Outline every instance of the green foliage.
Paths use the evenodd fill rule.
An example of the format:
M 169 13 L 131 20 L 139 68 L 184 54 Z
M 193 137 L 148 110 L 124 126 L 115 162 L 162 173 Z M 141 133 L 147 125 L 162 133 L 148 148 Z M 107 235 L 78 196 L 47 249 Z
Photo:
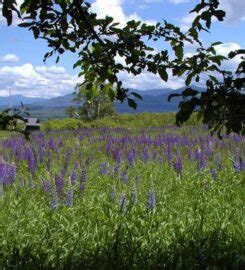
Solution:
M 107 88 L 103 87 L 108 91 L 104 92 L 100 91 L 100 88 L 104 86 L 100 85 L 94 85 L 89 89 L 82 84 L 83 85 L 77 85 L 76 90 L 75 97 L 75 101 L 81 104 L 80 108 L 75 110 L 70 108 L 70 115 L 73 117 L 80 118 L 82 119 L 91 121 L 92 120 L 98 119 L 115 114 L 115 111 L 113 103 L 107 93 L 109 90 L 113 91 L 111 86 Z
M 207 91 L 199 93 L 198 91 L 188 88 L 181 93 L 183 94 L 173 94 L 169 96 L 169 99 L 176 96 L 182 96 L 183 100 L 179 105 L 179 111 L 176 116 L 176 121 L 177 125 L 181 125 L 188 120 L 190 116 L 193 112 L 198 111 L 198 115 L 202 120 L 203 123 L 208 125 L 209 129 L 213 132 L 217 132 L 220 138 L 222 137 L 222 130 L 224 129 L 227 134 L 234 132 L 244 135 L 245 133 L 245 97 L 244 93 L 245 85 L 245 63 L 244 58 L 238 66 L 236 72 L 236 77 L 229 72 L 223 72 L 223 82 L 219 82 L 215 77 L 210 75 L 210 80 L 207 81 Z M 245 55 L 245 50 L 239 50 L 229 54 L 229 58 L 232 58 L 238 55 Z
M 140 114 L 131 114 L 115 115 L 91 121 L 86 121 L 72 118 L 62 119 L 56 119 L 50 120 L 43 122 L 41 126 L 42 130 L 62 130 L 67 129 L 74 130 L 78 128 L 85 128 L 108 127 L 119 127 L 132 128 L 139 127 L 137 128 L 157 127 L 161 127 L 167 125 L 175 125 L 175 113 L 142 113 Z M 184 125 L 195 125 L 201 123 L 197 118 L 197 114 L 193 114 L 190 118 Z
M 86 128 L 90 126 L 86 123 L 78 119 L 70 118 L 66 118 L 68 119 L 54 120 L 56 119 L 46 121 L 42 123 L 41 128 L 43 130 L 74 130 L 80 128 Z
M 23 115 L 28 115 L 28 114 L 23 106 L 23 104 L 21 104 L 22 106 L 20 110 L 16 110 L 8 109 L 4 111 L 0 112 L 0 130 L 11 131 L 13 131 L 21 133 L 28 139 L 29 137 L 29 133 L 25 131 L 21 128 L 19 128 L 20 126 L 18 123 L 18 121 L 24 122 L 26 121 Z
M 137 104 L 130 96 L 129 90 L 124 88 L 118 77 L 119 72 L 127 72 L 136 76 L 146 70 L 151 73 L 158 74 L 164 81 L 168 81 L 168 72 L 172 72 L 173 76 L 186 76 L 185 85 L 189 86 L 193 81 L 198 82 L 203 73 L 208 74 L 212 80 L 218 82 L 214 72 L 221 73 L 220 66 L 225 57 L 216 53 L 215 47 L 220 42 L 213 42 L 210 46 L 205 48 L 201 41 L 200 36 L 201 31 L 209 31 L 213 20 L 223 21 L 226 12 L 219 9 L 219 0 L 201 0 L 192 11 L 196 16 L 189 30 L 183 34 L 179 28 L 164 20 L 156 25 L 148 25 L 140 21 L 131 20 L 123 27 L 114 22 L 113 18 L 107 16 L 102 19 L 98 19 L 96 14 L 92 11 L 90 3 L 83 0 L 76 0 L 72 1 L 58 0 L 43 1 L 41 5 L 38 1 L 25 0 L 18 11 L 16 7 L 16 0 L 3 0 L 2 14 L 7 20 L 9 26 L 12 21 L 12 11 L 24 20 L 18 26 L 26 28 L 33 32 L 34 37 L 45 39 L 51 50 L 45 54 L 44 59 L 56 54 L 58 63 L 60 55 L 67 51 L 78 53 L 78 59 L 73 66 L 81 69 L 79 76 L 85 76 L 83 85 L 86 90 L 90 90 L 96 85 L 100 85 L 100 91 L 107 94 L 113 102 L 114 98 L 120 101 L 127 100 L 129 107 L 136 108 Z M 235 120 L 236 114 L 231 113 L 229 116 L 235 124 L 227 126 L 225 122 L 220 121 L 220 114 L 225 113 L 226 108 L 221 101 L 219 105 L 219 114 L 214 115 L 209 126 L 216 126 L 219 131 L 225 124 L 228 132 L 232 131 L 241 132 L 242 123 Z M 182 123 L 187 120 L 194 109 L 195 99 L 188 105 L 181 102 L 177 122 Z M 147 39 L 152 44 L 160 40 L 170 47 L 170 51 L 164 50 L 154 53 L 154 46 L 149 46 Z M 191 57 L 185 57 L 184 44 L 193 44 L 194 42 L 197 46 L 196 52 Z M 118 55 L 125 60 L 125 64 L 116 62 Z M 116 91 L 112 90 L 112 86 L 116 86 Z M 242 100 L 234 98 L 238 103 Z M 238 108 L 243 107 L 240 102 Z M 244 114 L 240 110 L 238 114 Z M 205 117 L 204 122 L 209 120 Z M 187 109 L 189 113 L 184 113 Z

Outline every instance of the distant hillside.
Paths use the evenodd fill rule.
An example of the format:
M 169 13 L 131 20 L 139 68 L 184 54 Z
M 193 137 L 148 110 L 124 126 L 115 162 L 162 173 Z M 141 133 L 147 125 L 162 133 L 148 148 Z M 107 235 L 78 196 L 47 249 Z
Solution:
M 32 102 L 32 106 L 39 107 L 44 107 L 42 108 L 49 107 L 64 107 L 73 106 L 77 104 L 73 102 L 74 95 L 73 94 L 69 94 L 67 95 L 61 96 L 45 100 L 41 100 L 37 102 L 33 103 Z
M 22 103 L 21 102 L 26 105 L 27 104 L 32 104 L 38 102 L 42 102 L 46 100 L 42 98 L 37 98 L 27 97 L 20 95 L 13 95 L 11 99 L 12 99 L 12 102 L 13 106 L 18 106 Z M 0 97 L 0 107 L 8 107 L 9 105 L 9 97 Z
M 136 92 L 142 95 L 143 100 L 136 100 L 138 105 L 137 109 L 135 110 L 129 107 L 126 102 L 122 103 L 118 102 L 119 101 L 114 102 L 116 112 L 120 114 L 126 113 L 130 113 L 153 112 L 172 112 L 177 111 L 179 99 L 178 98 L 174 99 L 170 102 L 166 101 L 170 93 L 180 93 L 180 89 L 175 91 L 167 89 L 161 89 L 144 91 L 134 90 L 132 88 L 131 92 Z M 28 110 L 32 116 L 37 117 L 41 119 L 56 118 L 62 118 L 66 117 L 65 111 L 68 106 L 79 106 L 77 103 L 73 102 L 73 94 L 69 94 L 64 96 L 58 97 L 43 101 L 37 102 L 27 106 Z
M 172 99 L 170 103 L 167 101 L 169 94 L 174 93 L 179 93 L 184 89 L 182 88 L 176 90 L 166 89 L 155 89 L 143 91 L 132 89 L 129 91 L 138 93 L 143 97 L 143 101 L 136 99 L 138 106 L 136 110 L 128 107 L 127 103 L 114 102 L 116 112 L 120 114 L 127 113 L 157 112 L 173 112 L 177 111 L 180 99 L 176 98 Z M 27 108 L 29 113 L 34 117 L 39 117 L 40 119 L 57 118 L 62 118 L 66 117 L 65 111 L 67 107 L 72 106 L 78 106 L 78 104 L 73 101 L 73 94 L 67 94 L 69 95 L 61 96 L 49 99 L 45 99 L 39 98 L 40 99 L 31 98 L 20 96 L 13 96 L 12 98 L 14 106 L 18 106 L 21 100 Z M 8 97 L 4 98 L 0 98 L 0 107 L 8 105 Z M 200 91 L 204 90 L 202 88 L 192 87 Z

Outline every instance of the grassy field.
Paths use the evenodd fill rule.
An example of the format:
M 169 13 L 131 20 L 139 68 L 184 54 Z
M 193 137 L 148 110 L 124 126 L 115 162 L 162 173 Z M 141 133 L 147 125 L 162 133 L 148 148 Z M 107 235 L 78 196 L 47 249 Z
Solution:
M 0 178 L 2 182 L 0 204 L 0 269 L 244 269 L 244 179 L 244 138 L 237 135 L 226 136 L 223 141 L 209 135 L 205 127 L 189 126 L 182 128 L 170 126 L 147 128 L 91 128 L 68 131 L 52 131 L 33 134 L 30 142 L 26 142 L 22 137 L 16 136 L 0 142 L 0 153 L 4 160 L 0 164 Z
M 0 130 L 0 140 L 8 138 L 13 135 L 13 132 Z

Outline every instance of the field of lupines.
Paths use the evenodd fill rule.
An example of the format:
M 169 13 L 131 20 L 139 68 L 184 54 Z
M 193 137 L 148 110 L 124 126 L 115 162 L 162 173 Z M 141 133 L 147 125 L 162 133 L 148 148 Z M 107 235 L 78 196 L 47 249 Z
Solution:
M 16 136 L 0 141 L 0 269 L 242 269 L 245 263 L 244 242 L 244 221 L 243 216 L 245 168 L 244 158 L 245 142 L 244 138 L 238 135 L 225 136 L 223 140 L 211 136 L 205 127 L 194 127 L 179 128 L 172 126 L 167 127 L 134 129 L 117 128 L 83 129 L 71 131 L 60 131 L 40 132 L 33 134 L 30 142 L 25 141 L 24 137 Z

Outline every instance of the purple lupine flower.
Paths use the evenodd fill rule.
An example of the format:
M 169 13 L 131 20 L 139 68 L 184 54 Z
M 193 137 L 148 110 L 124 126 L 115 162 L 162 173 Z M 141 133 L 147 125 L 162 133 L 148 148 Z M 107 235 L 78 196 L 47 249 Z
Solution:
M 81 182 L 85 183 L 87 180 L 87 174 L 86 170 L 82 170 L 81 175 Z
M 106 145 L 106 152 L 108 156 L 109 156 L 111 152 L 111 149 L 112 141 L 110 140 L 109 139 Z
M 235 171 L 236 172 L 238 173 L 244 170 L 245 170 L 245 163 L 243 159 L 241 159 L 243 158 L 239 156 L 234 158 L 236 159 L 234 160 L 233 161 L 233 167 Z
M 80 190 L 82 193 L 85 189 L 85 187 L 87 179 L 87 175 L 86 170 L 82 170 L 81 174 L 80 185 Z
M 49 194 L 51 193 L 51 184 L 50 180 L 45 180 L 43 183 L 43 188 L 46 193 Z
M 107 174 L 107 163 L 105 162 L 100 163 L 100 164 L 99 168 L 100 166 L 99 170 L 100 174 L 105 175 Z
M 12 162 L 8 167 L 8 175 L 10 183 L 13 183 L 15 181 L 16 177 L 16 167 L 14 163 Z
M 116 190 L 115 186 L 112 186 L 110 193 L 110 199 L 113 200 L 115 199 L 116 195 Z
M 3 158 L 0 163 L 0 175 L 1 183 L 5 186 L 7 186 L 11 184 L 15 181 L 16 173 L 16 168 L 14 163 L 9 164 L 3 161 Z
M 76 171 L 73 171 L 70 176 L 70 179 L 71 185 L 75 185 L 77 180 L 77 175 Z
M 120 195 L 119 200 L 119 204 L 120 210 L 124 212 L 126 209 L 126 196 L 125 192 L 122 192 Z
M 51 165 L 51 160 L 52 159 L 48 158 L 47 163 L 47 169 L 50 173 Z
M 33 175 L 35 171 L 35 167 L 34 167 L 35 165 L 33 161 L 32 155 L 30 150 L 28 147 L 25 151 L 25 158 L 27 161 L 28 166 L 29 170 L 31 173 Z
M 135 157 L 135 150 L 133 149 L 131 149 L 128 154 L 127 157 L 127 159 L 129 166 L 133 166 L 134 165 Z
M 175 171 L 177 174 L 177 175 L 181 175 L 182 173 L 183 166 L 182 162 L 182 158 L 180 154 L 181 153 L 179 153 L 176 160 L 173 162 L 173 166 Z
M 211 169 L 210 172 L 211 175 L 214 180 L 217 178 L 217 170 L 215 169 Z
M 39 147 L 39 158 L 41 163 L 45 162 L 44 161 L 44 151 L 42 147 Z
M 151 211 L 155 208 L 156 204 L 156 201 L 155 194 L 154 190 L 150 190 L 147 195 L 147 209 Z
M 53 191 L 52 194 L 51 199 L 51 203 L 50 204 L 52 209 L 54 209 L 54 210 L 58 208 L 58 203 L 59 201 L 58 196 L 56 191 Z
M 158 156 L 158 152 L 155 150 L 154 149 L 153 156 L 153 160 L 155 160 L 156 161 Z
M 49 140 L 48 145 L 50 149 L 55 150 L 56 149 L 56 145 L 53 137 L 52 136 Z
M 118 146 L 113 152 L 113 158 L 119 163 L 121 163 L 121 158 L 122 160 L 121 155 L 120 149 Z
M 71 152 L 70 148 L 68 148 L 65 159 L 64 166 L 65 171 L 68 167 L 70 162 L 71 156 Z
M 221 154 L 219 153 L 217 153 L 215 157 L 215 161 L 217 169 L 220 170 L 222 169 L 222 165 Z
M 63 177 L 56 174 L 55 175 L 55 182 L 56 190 L 58 194 L 63 192 L 64 186 L 64 178 L 61 178 Z
M 15 156 L 18 161 L 22 160 L 22 149 L 19 147 L 16 148 Z
M 131 190 L 131 200 L 133 204 L 137 204 L 138 200 L 137 191 L 136 185 L 134 185 Z
M 116 174 L 119 172 L 120 167 L 120 163 L 119 163 L 115 166 L 114 167 L 113 171 L 115 175 Z
M 206 166 L 206 162 L 205 157 L 202 151 L 200 150 L 198 151 L 196 151 L 195 154 L 195 158 L 197 162 L 197 167 L 198 171 L 202 171 L 204 170 Z
M 4 163 L 3 158 L 0 162 L 0 178 L 1 184 L 6 185 L 7 170 L 7 166 L 5 162 Z
M 32 159 L 33 166 L 35 171 L 38 165 L 38 161 L 37 154 L 34 148 L 33 151 L 33 161 Z
M 168 143 L 165 151 L 166 157 L 169 163 L 171 163 L 172 159 L 171 147 L 170 143 L 169 145 Z
M 65 205 L 69 207 L 72 207 L 74 202 L 74 193 L 72 189 L 69 189 L 66 196 L 66 200 Z
M 245 164 L 244 160 L 240 154 L 240 149 L 237 147 L 235 151 L 235 156 L 233 162 L 233 167 L 235 171 L 236 172 L 238 173 L 244 170 L 245 170 Z
M 125 184 L 129 183 L 128 182 L 127 170 L 124 170 L 121 174 L 121 181 Z
M 144 148 L 143 155 L 143 159 L 146 163 L 148 161 L 150 157 L 149 154 L 149 149 L 147 146 Z
M 64 179 L 66 174 L 66 168 L 64 166 L 61 171 L 61 174 L 60 175 L 62 179 Z
M 212 156 L 212 150 L 210 146 L 208 145 L 205 150 L 205 153 L 208 158 Z

